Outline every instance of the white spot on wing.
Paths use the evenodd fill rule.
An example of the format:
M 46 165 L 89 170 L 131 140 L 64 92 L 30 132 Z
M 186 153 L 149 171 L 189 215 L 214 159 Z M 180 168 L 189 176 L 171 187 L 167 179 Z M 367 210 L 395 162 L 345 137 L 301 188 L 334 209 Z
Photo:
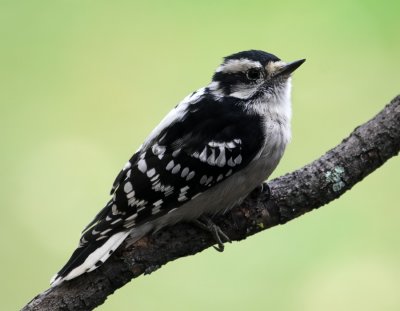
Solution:
M 134 197 L 135 195 L 135 191 L 133 190 L 125 196 L 129 199 Z
M 194 158 L 198 158 L 199 157 L 199 153 L 197 151 L 192 154 L 192 155 Z
M 121 219 L 123 218 L 119 218 L 117 219 L 110 223 L 113 225 L 123 220 Z
M 110 228 L 108 229 L 107 229 L 101 232 L 100 235 L 104 235 L 113 230 Z
M 208 157 L 207 162 L 210 165 L 215 165 L 215 149 L 213 148 L 211 148 L 211 155 Z
M 101 235 L 103 236 L 99 236 L 97 239 L 96 237 L 96 241 L 97 241 L 108 238 L 106 235 Z
M 186 186 L 182 188 L 181 187 L 180 192 L 187 192 L 188 189 L 189 191 L 190 187 L 188 186 Z
M 151 178 L 151 182 L 153 182 L 153 183 L 157 180 L 159 179 L 160 175 L 158 174 L 156 175 L 155 176 Z
M 132 215 L 125 219 L 125 221 L 130 221 L 136 219 L 138 215 L 138 213 L 136 213 Z
M 226 145 L 227 148 L 232 149 L 236 147 L 236 145 L 232 140 L 231 142 L 227 142 Z
M 235 165 L 235 164 L 232 159 L 233 158 L 229 158 L 229 159 L 227 163 L 229 166 L 234 167 Z
M 147 175 L 150 179 L 153 175 L 154 177 L 155 172 L 156 172 L 154 168 L 151 169 L 147 171 Z
M 133 186 L 132 186 L 131 182 L 126 182 L 124 186 L 124 189 L 125 193 L 128 193 L 132 191 L 133 190 Z
M 172 153 L 172 156 L 174 157 L 178 156 L 181 151 L 181 148 L 180 148 L 176 150 Z
M 145 173 L 147 170 L 147 165 L 145 160 L 144 159 L 140 159 L 142 160 L 139 160 L 138 165 L 138 169 L 143 173 Z
M 219 147 L 220 153 L 215 161 L 216 165 L 220 166 L 218 167 L 222 167 L 226 164 L 225 151 L 225 147 L 221 146 Z
M 203 150 L 199 156 L 200 161 L 205 162 L 206 162 L 207 158 L 207 146 L 205 146 Z
M 153 203 L 153 207 L 154 206 L 152 210 L 152 213 L 153 215 L 158 213 L 159 212 L 160 212 L 163 201 L 162 199 L 159 200 Z
M 140 200 L 134 197 L 128 200 L 128 205 L 131 206 L 136 206 L 138 211 L 139 211 L 139 207 L 141 207 L 145 206 L 148 202 L 145 200 Z
M 203 175 L 200 180 L 200 184 L 202 184 L 202 185 L 206 183 L 207 181 L 207 176 L 205 175 Z
M 157 143 L 152 146 L 152 151 L 154 155 L 159 156 L 157 157 L 161 160 L 163 158 L 166 148 L 165 146 L 161 146 Z
M 173 168 L 174 166 L 174 161 L 172 160 L 167 164 L 166 169 L 167 170 L 169 170 Z
M 152 209 L 152 215 L 154 215 L 160 212 L 161 208 L 161 206 L 157 206 L 153 208 Z
M 188 181 L 194 177 L 195 176 L 195 172 L 193 171 L 192 171 L 187 175 L 186 180 L 187 181 Z
M 145 209 L 147 207 L 143 206 L 139 206 L 137 209 L 137 211 L 138 213 Z
M 239 155 L 235 158 L 234 162 L 239 165 L 242 161 L 242 157 L 243 156 Z
M 173 193 L 174 189 L 174 187 L 172 186 L 166 186 L 164 189 L 164 195 L 167 196 L 171 195 Z
M 128 229 L 134 226 L 135 224 L 135 222 L 128 222 L 130 223 L 126 223 L 122 226 L 127 229 Z
M 159 200 L 153 203 L 154 206 L 158 206 L 162 205 L 163 201 L 162 199 Z
M 180 202 L 188 200 L 188 198 L 184 195 L 178 197 L 178 201 Z
M 178 173 L 180 170 L 181 166 L 182 165 L 178 164 L 172 169 L 171 173 L 174 174 Z
M 186 167 L 182 170 L 181 175 L 181 177 L 184 178 L 188 175 L 189 171 L 189 169 L 190 168 Z
M 115 215 L 119 214 L 119 212 L 117 208 L 117 206 L 118 205 L 114 204 L 113 203 L 112 207 L 111 211 L 112 209 L 112 214 Z

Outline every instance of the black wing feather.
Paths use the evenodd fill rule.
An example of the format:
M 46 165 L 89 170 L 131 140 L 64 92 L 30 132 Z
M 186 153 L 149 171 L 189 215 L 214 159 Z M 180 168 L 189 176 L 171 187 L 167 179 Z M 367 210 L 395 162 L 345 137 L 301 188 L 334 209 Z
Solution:
M 80 246 L 58 274 L 62 276 L 66 275 L 85 260 L 91 253 L 103 244 L 110 237 L 119 232 L 127 230 L 161 216 L 178 207 L 247 166 L 254 158 L 260 150 L 264 140 L 262 132 L 261 117 L 244 113 L 239 103 L 229 99 L 217 102 L 207 95 L 194 105 L 188 107 L 184 116 L 163 130 L 151 141 L 146 143 L 145 147 L 133 155 L 128 164 L 118 175 L 113 185 L 112 193 L 113 197 L 84 230 L 80 242 Z M 225 160 L 217 162 L 218 157 Z
M 153 141 L 148 144 L 146 149 L 137 154 L 136 162 L 132 162 L 130 176 L 120 177 L 120 184 L 115 193 L 115 202 L 119 210 L 129 215 L 137 213 L 135 220 L 135 226 L 148 221 L 155 217 L 160 217 L 172 209 L 180 206 L 196 195 L 205 191 L 246 166 L 254 158 L 261 148 L 264 139 L 261 127 L 254 123 L 262 123 L 261 117 L 254 115 L 244 114 L 242 109 L 237 102 L 232 102 L 228 100 L 224 102 L 217 102 L 206 96 L 204 99 L 189 107 L 187 112 L 183 118 L 162 131 Z M 230 159 L 235 159 L 240 155 L 241 161 L 233 166 L 226 164 L 222 166 L 212 165 L 205 161 L 201 161 L 199 155 L 206 149 L 206 158 L 212 156 L 213 151 L 216 159 L 221 153 L 220 148 L 210 146 L 210 143 L 218 144 L 231 143 L 225 150 L 226 162 Z M 146 201 L 145 208 L 139 204 L 134 204 L 133 198 L 127 198 L 128 193 L 124 189 L 127 183 L 131 184 L 135 194 L 134 198 L 138 202 Z M 154 152 L 154 146 L 165 148 L 161 155 Z M 154 203 L 162 200 L 161 208 L 155 210 Z M 146 168 L 143 172 L 139 168 L 141 161 L 146 164 Z M 181 189 L 188 187 L 185 191 L 187 200 L 183 199 Z M 205 183 L 201 181 L 205 176 L 213 179 Z M 178 172 L 173 173 L 173 169 L 179 164 Z M 194 175 L 188 181 L 188 175 L 194 171 Z M 182 172 L 187 168 L 188 172 Z

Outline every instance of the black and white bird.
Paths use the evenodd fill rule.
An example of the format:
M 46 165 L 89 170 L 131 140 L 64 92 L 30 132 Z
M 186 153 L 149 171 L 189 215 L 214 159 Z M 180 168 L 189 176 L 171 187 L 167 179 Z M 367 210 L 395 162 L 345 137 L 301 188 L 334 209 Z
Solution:
M 133 242 L 150 233 L 181 221 L 193 221 L 204 215 L 211 215 L 229 210 L 266 179 L 277 166 L 291 137 L 291 73 L 303 63 L 304 59 L 288 63 L 282 61 L 274 55 L 258 50 L 250 50 L 237 53 L 224 58 L 223 62 L 216 70 L 210 83 L 189 95 L 171 111 L 151 133 L 139 149 L 126 164 L 116 178 L 111 191 L 112 198 L 84 230 L 78 246 L 67 263 L 50 281 L 53 286 L 95 269 L 107 260 L 128 235 Z

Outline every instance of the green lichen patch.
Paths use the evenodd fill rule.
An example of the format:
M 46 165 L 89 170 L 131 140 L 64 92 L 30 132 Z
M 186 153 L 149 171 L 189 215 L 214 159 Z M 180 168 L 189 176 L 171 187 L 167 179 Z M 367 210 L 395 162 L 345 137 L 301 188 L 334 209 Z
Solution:
M 262 223 L 258 223 L 257 226 L 259 229 L 263 230 L 265 228 L 264 223 L 260 222 Z
M 341 166 L 337 166 L 331 170 L 326 172 L 325 175 L 326 181 L 331 184 L 332 184 L 332 189 L 334 192 L 338 192 L 342 190 L 345 186 L 345 181 L 344 183 L 343 178 L 345 173 L 345 169 Z

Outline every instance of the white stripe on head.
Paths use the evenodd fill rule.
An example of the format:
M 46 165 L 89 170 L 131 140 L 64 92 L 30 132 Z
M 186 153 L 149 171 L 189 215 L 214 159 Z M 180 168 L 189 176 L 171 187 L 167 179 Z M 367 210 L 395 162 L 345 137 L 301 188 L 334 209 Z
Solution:
M 216 69 L 216 72 L 229 73 L 244 72 L 251 68 L 262 68 L 262 67 L 261 63 L 257 61 L 253 61 L 248 59 L 243 58 L 241 59 L 232 59 L 225 62 L 220 66 Z

